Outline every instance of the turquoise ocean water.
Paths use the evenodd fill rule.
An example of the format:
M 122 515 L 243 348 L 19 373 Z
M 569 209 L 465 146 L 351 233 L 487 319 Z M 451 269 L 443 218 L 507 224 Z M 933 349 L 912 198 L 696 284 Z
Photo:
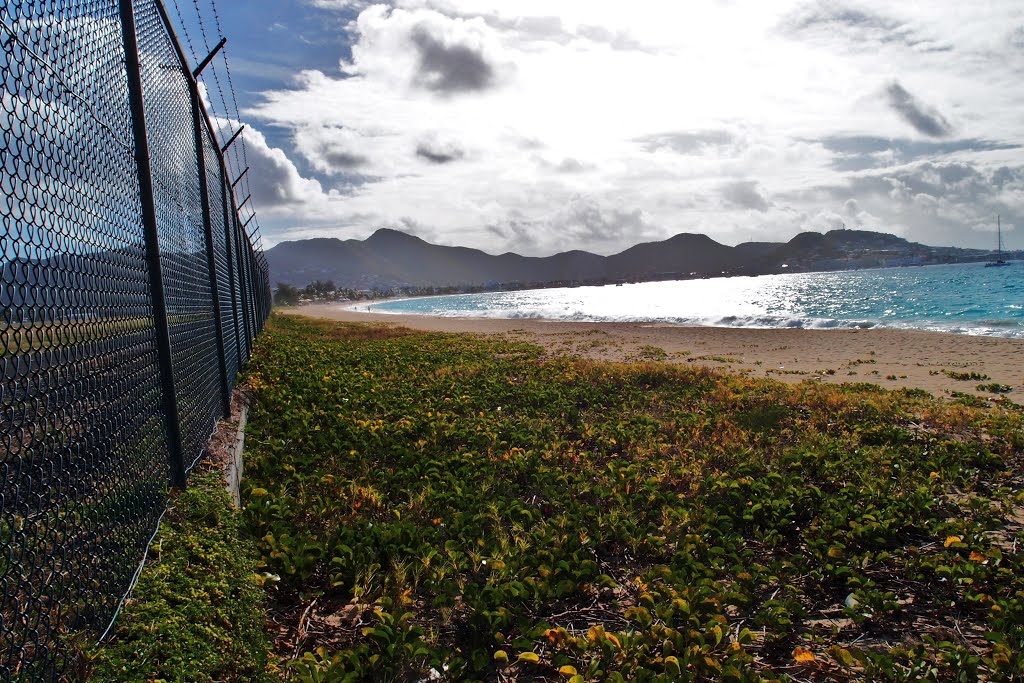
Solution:
M 416 298 L 372 304 L 368 309 L 375 312 L 459 317 L 524 318 L 570 321 L 618 321 L 729 327 L 775 328 L 888 328 L 930 330 L 966 334 L 1024 338 L 1024 262 L 1013 262 L 1006 268 L 986 268 L 981 264 L 968 264 L 674 281 Z

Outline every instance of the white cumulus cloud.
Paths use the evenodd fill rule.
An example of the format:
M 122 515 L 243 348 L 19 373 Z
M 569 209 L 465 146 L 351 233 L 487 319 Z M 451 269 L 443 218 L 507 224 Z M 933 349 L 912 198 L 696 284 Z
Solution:
M 1012 47 L 1024 23 L 1024 11 L 1011 0 L 968 6 L 942 2 L 926 8 L 871 0 L 830 0 L 735 3 L 706 0 L 682 3 L 642 0 L 628 4 L 558 0 L 400 0 L 390 4 L 316 0 L 310 4 L 355 15 L 347 30 L 350 51 L 334 70 L 302 71 L 290 89 L 265 92 L 243 113 L 262 126 L 287 131 L 288 148 L 253 145 L 269 177 L 257 189 L 261 203 L 277 213 L 268 241 L 313 233 L 362 238 L 380 226 L 406 226 L 443 243 L 538 254 L 577 247 L 607 253 L 681 231 L 704 232 L 731 244 L 746 239 L 787 239 L 800 230 L 849 226 L 897 232 L 921 242 L 983 244 L 982 217 L 999 210 L 1011 225 L 1024 222 L 1020 181 L 1024 135 L 1019 78 L 1024 56 Z

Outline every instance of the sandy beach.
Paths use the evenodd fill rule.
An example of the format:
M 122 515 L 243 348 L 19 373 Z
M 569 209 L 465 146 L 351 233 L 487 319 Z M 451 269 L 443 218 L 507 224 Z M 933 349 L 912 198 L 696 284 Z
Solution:
M 1016 402 L 1024 402 L 1024 340 L 930 332 L 885 330 L 825 330 L 694 327 L 631 323 L 592 323 L 513 319 L 454 318 L 366 313 L 349 310 L 344 304 L 314 304 L 283 310 L 287 313 L 344 321 L 403 326 L 418 330 L 505 336 L 541 345 L 553 353 L 616 361 L 650 360 L 698 364 L 752 376 L 774 378 L 785 382 L 820 381 L 837 383 L 868 382 L 887 388 L 920 388 L 940 397 L 959 391 L 993 398 L 998 395 L 977 389 L 977 385 L 995 383 L 1012 387 L 1007 396 Z M 955 379 L 957 373 L 976 373 L 988 379 Z

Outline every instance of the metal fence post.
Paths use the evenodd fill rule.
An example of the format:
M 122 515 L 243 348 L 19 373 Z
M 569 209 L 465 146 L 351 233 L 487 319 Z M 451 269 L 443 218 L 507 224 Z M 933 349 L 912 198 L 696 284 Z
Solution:
M 254 283 L 254 279 L 252 250 L 246 230 L 247 223 L 241 227 L 242 232 L 246 237 L 244 247 L 244 255 L 246 266 L 248 289 L 247 309 L 249 314 L 249 332 L 250 350 L 256 335 L 255 330 L 256 323 L 255 320 L 255 304 L 254 299 L 256 288 Z
M 188 85 L 193 126 L 202 215 L 212 307 L 215 321 L 215 335 L 217 350 L 222 408 L 225 418 L 230 416 L 231 389 L 227 372 L 224 337 L 221 315 L 221 306 L 216 269 L 215 248 L 212 225 L 212 215 L 208 179 L 208 171 L 204 149 L 203 123 L 205 116 L 202 108 L 197 78 L 202 69 L 210 63 L 215 55 L 226 44 L 226 38 L 221 40 L 214 51 L 207 56 L 195 71 L 190 70 L 188 63 L 171 21 L 161 0 L 156 0 L 155 6 L 176 53 L 182 70 L 182 74 Z
M 231 211 L 237 238 L 236 243 L 237 247 L 236 252 L 238 259 L 238 273 L 240 284 L 239 291 L 243 317 L 243 327 L 246 339 L 246 361 L 251 357 L 252 347 L 252 341 L 255 335 L 250 323 L 251 317 L 248 304 L 253 294 L 251 273 L 247 259 L 241 245 L 244 241 L 246 247 L 252 248 L 245 237 L 244 225 L 239 229 L 239 213 L 241 209 L 249 199 L 248 197 L 241 204 L 237 204 L 234 195 L 234 188 L 248 170 L 247 167 L 231 185 Z M 242 125 L 223 145 L 220 150 L 222 161 L 225 157 L 227 150 L 238 140 L 246 126 Z
M 141 69 L 132 0 L 119 0 L 119 6 L 133 134 L 138 177 L 146 256 L 150 282 L 150 290 L 154 320 L 154 329 L 160 373 L 162 405 L 165 419 L 171 486 L 182 487 L 187 483 L 180 421 L 173 369 L 173 360 L 160 254 L 154 190 L 145 115 Z
M 242 310 L 243 328 L 246 344 L 246 362 L 251 356 L 251 339 L 250 314 L 248 305 L 251 280 L 249 276 L 247 259 L 242 244 L 244 240 L 244 234 L 239 225 L 238 220 L 237 209 L 234 209 L 233 215 L 236 237 L 236 250 L 239 266 L 239 273 L 241 285 L 239 303 Z
M 204 150 L 202 125 L 200 119 L 200 104 L 198 88 L 194 79 L 189 79 L 190 83 L 198 171 L 200 176 L 200 189 L 208 267 L 215 327 L 223 413 L 226 418 L 230 416 L 231 391 L 227 371 L 224 337 L 216 264 L 207 168 Z
M 250 246 L 249 252 L 250 266 L 252 274 L 252 287 L 253 291 L 252 306 L 252 314 L 253 336 L 254 341 L 258 335 L 259 325 L 258 321 L 259 317 L 258 303 L 259 297 L 258 274 L 258 265 L 255 256 L 255 252 Z
M 239 313 L 237 304 L 238 300 L 236 281 L 236 273 L 234 253 L 234 247 L 236 240 L 232 239 L 232 229 L 233 223 L 229 207 L 231 200 L 232 187 L 227 184 L 226 164 L 220 155 L 221 172 L 223 190 L 222 203 L 224 222 L 226 259 L 228 266 L 228 273 L 231 297 L 231 303 L 233 334 L 235 342 L 237 363 L 240 367 L 242 360 L 242 353 L 240 336 L 238 332 L 238 325 Z
M 233 198 L 229 198 L 229 207 L 232 250 L 231 255 L 234 267 L 237 290 L 233 304 L 236 320 L 236 336 L 239 342 L 241 350 L 238 362 L 240 367 L 246 361 L 249 351 L 245 334 L 245 321 L 243 304 L 245 287 L 244 274 L 240 256 L 241 250 L 235 215 L 233 209 Z

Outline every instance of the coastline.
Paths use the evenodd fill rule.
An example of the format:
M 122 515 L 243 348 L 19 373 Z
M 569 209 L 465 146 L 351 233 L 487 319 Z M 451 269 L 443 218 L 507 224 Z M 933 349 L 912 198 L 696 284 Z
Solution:
M 996 383 L 1013 388 L 1006 396 L 1015 402 L 1024 402 L 1024 340 L 921 331 L 881 329 L 768 329 L 676 326 L 650 323 L 572 322 L 526 319 L 460 318 L 374 313 L 350 310 L 346 304 L 312 304 L 280 310 L 285 313 L 343 321 L 399 326 L 423 331 L 499 335 L 543 346 L 551 353 L 614 361 L 659 361 L 698 364 L 752 377 L 769 377 L 793 384 L 808 380 L 835 383 L 868 382 L 888 389 L 917 388 L 942 397 L 958 391 L 992 399 L 999 395 L 976 389 L 978 385 Z M 954 379 L 954 373 L 976 373 L 989 379 Z

